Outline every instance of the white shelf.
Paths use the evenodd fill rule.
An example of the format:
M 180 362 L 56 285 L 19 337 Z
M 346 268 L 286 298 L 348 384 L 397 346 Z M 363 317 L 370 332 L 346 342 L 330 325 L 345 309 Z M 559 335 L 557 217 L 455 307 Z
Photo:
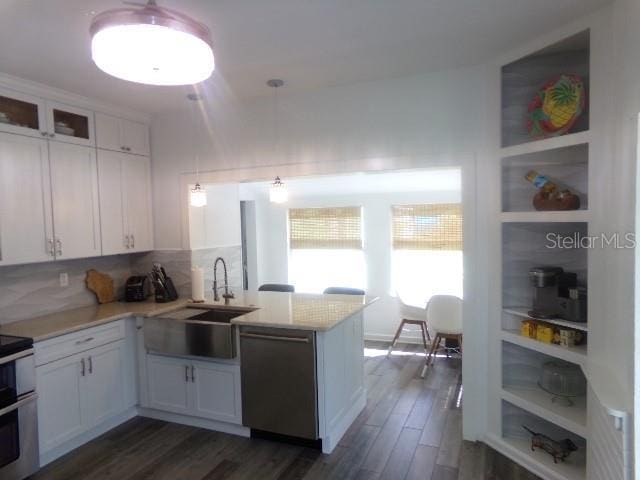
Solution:
M 587 346 L 583 345 L 572 347 L 563 347 L 553 344 L 542 342 L 536 340 L 521 336 L 519 331 L 515 330 L 502 330 L 501 333 L 502 340 L 551 356 L 573 363 L 577 364 L 584 367 L 587 361 Z
M 573 398 L 574 406 L 565 406 L 552 401 L 552 395 L 535 386 L 529 388 L 518 386 L 503 386 L 502 393 L 502 398 L 507 401 L 529 412 L 555 424 L 571 432 L 584 438 L 587 436 L 586 421 L 586 397 Z
M 584 131 L 576 133 L 559 136 L 541 140 L 536 140 L 516 145 L 500 148 L 502 158 L 525 154 L 538 152 L 588 143 L 590 140 L 590 131 Z
M 516 212 L 501 212 L 501 221 L 504 223 L 552 223 L 556 222 L 561 223 L 588 222 L 589 220 L 589 210 L 572 210 L 568 211 L 538 211 Z
M 540 319 L 529 315 L 528 312 L 531 308 L 523 307 L 507 307 L 502 310 L 506 313 L 520 317 L 525 319 L 538 321 L 556 325 L 564 327 L 572 328 L 578 330 L 588 332 L 588 323 L 575 322 L 561 319 Z
M 535 474 L 546 480 L 584 480 L 586 477 L 586 454 L 584 450 L 572 453 L 570 457 L 563 462 L 554 463 L 552 457 L 548 454 L 538 449 L 532 451 L 530 445 L 530 441 L 526 439 L 514 438 L 503 438 L 493 434 L 489 434 L 484 438 L 490 446 L 511 458 Z

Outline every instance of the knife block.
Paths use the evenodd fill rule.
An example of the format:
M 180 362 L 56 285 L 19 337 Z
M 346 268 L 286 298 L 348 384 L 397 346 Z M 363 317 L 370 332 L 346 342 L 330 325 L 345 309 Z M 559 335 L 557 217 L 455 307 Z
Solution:
M 178 295 L 172 280 L 170 277 L 166 277 L 164 285 L 157 281 L 154 281 L 155 303 L 164 303 L 176 300 L 178 297 Z

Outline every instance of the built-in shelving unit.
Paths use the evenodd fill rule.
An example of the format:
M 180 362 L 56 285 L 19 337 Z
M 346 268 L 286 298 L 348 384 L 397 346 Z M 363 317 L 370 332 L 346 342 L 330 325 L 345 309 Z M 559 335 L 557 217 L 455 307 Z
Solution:
M 590 31 L 585 30 L 501 66 L 501 119 L 499 151 L 501 292 L 497 299 L 499 349 L 493 411 L 498 425 L 486 438 L 489 444 L 545 479 L 576 480 L 586 478 L 587 433 L 587 397 L 575 397 L 571 406 L 558 400 L 538 386 L 543 365 L 558 360 L 578 365 L 584 370 L 588 362 L 588 322 L 577 322 L 556 318 L 542 321 L 530 315 L 534 292 L 527 273 L 534 266 L 560 266 L 567 272 L 576 273 L 579 287 L 588 287 L 588 251 L 580 241 L 589 235 L 589 171 L 591 135 L 589 131 L 589 113 L 585 110 L 565 135 L 548 138 L 531 138 L 527 128 L 527 114 L 530 102 L 541 87 L 562 74 L 579 75 L 586 89 L 588 107 L 589 103 L 590 52 Z M 530 170 L 544 175 L 561 190 L 567 189 L 580 198 L 579 210 L 537 211 L 531 202 L 538 189 L 524 178 Z M 540 450 L 532 451 L 530 435 L 523 429 L 523 425 L 557 440 L 570 438 L 579 448 L 564 462 L 555 463 L 550 455 Z M 553 329 L 574 331 L 580 343 L 572 346 L 560 346 L 555 337 L 550 341 L 522 335 L 522 322 L 533 322 Z

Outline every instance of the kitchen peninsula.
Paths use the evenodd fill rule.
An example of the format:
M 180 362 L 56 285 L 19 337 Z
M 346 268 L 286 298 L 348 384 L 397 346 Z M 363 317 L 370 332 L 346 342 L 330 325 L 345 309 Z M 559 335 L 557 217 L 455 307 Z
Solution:
M 319 295 L 271 292 L 240 292 L 236 298 L 215 302 L 212 297 L 198 304 L 180 300 L 166 304 L 143 303 L 116 303 L 82 308 L 3 325 L 0 330 L 3 334 L 27 336 L 34 339 L 39 418 L 41 464 L 45 464 L 132 417 L 139 415 L 247 436 L 271 433 L 305 439 L 322 448 L 325 453 L 331 452 L 365 405 L 363 338 L 363 309 L 375 301 L 372 297 L 341 295 Z M 213 349 L 193 352 L 181 349 L 193 343 L 215 345 Z M 232 347 L 220 350 L 224 330 L 207 330 L 223 326 L 230 335 Z

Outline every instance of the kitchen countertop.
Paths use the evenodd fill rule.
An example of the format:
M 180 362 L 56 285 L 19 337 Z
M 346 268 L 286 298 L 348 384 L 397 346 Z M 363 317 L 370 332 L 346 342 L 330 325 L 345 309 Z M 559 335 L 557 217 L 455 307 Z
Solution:
M 138 302 L 115 302 L 106 304 L 83 307 L 64 311 L 0 325 L 0 334 L 28 337 L 32 338 L 35 342 L 104 324 L 123 318 L 134 316 L 155 316 L 181 308 L 190 303 L 187 299 L 180 299 L 173 302 L 163 303 L 156 303 L 152 301 Z
M 368 296 L 307 294 L 296 293 L 244 291 L 237 293 L 235 298 L 226 303 L 222 300 L 218 302 L 213 302 L 211 297 L 206 298 L 205 303 L 191 305 L 195 307 L 200 306 L 204 308 L 216 306 L 220 307 L 257 308 L 257 310 L 232 319 L 230 323 L 242 326 L 258 326 L 320 331 L 325 331 L 334 327 L 347 318 L 362 310 L 367 306 L 377 301 L 377 297 Z
M 199 307 L 256 308 L 256 310 L 233 319 L 232 323 L 238 325 L 272 327 L 322 331 L 330 329 L 377 300 L 377 297 L 365 296 L 308 294 L 273 292 L 238 292 L 235 297 L 225 304 L 224 300 L 214 303 L 212 295 L 207 297 L 204 303 L 194 304 L 187 298 L 165 303 L 156 303 L 151 300 L 144 302 L 119 302 L 83 307 L 0 325 L 0 334 L 30 337 L 36 342 L 133 316 L 150 317 L 162 315 L 187 306 Z

